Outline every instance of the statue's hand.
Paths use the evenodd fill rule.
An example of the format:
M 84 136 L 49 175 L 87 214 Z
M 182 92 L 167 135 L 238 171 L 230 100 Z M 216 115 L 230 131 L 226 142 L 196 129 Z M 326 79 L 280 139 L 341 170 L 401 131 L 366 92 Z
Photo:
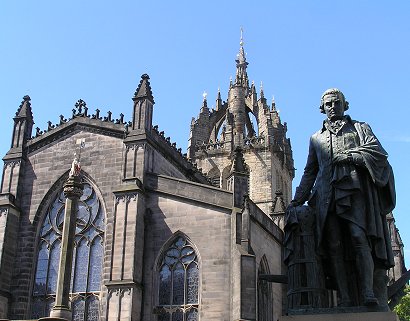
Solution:
M 336 154 L 333 159 L 333 163 L 336 164 L 348 164 L 353 162 L 352 155 L 353 154 L 341 153 L 340 154 Z
M 352 160 L 353 164 L 357 165 L 358 166 L 365 166 L 365 163 L 363 158 L 361 154 L 359 153 L 353 153 L 351 154 L 352 156 Z
M 353 164 L 357 166 L 365 166 L 364 160 L 361 154 L 359 153 L 339 153 L 341 154 L 336 154 L 333 159 L 333 163 L 336 164 Z

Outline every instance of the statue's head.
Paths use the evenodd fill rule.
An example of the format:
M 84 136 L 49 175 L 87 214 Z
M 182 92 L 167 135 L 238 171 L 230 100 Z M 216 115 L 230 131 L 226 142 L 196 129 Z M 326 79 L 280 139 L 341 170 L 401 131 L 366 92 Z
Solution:
M 339 118 L 343 116 L 345 111 L 349 109 L 349 103 L 345 99 L 344 95 L 338 88 L 332 88 L 325 91 L 322 95 L 321 100 L 320 111 L 325 114 L 326 114 L 329 119 L 335 119 Z

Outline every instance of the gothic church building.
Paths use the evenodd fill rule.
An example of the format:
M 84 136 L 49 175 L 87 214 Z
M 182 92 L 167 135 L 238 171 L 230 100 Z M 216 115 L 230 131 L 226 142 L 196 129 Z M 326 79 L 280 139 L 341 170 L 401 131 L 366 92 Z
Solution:
M 281 284 L 258 281 L 259 274 L 285 274 L 282 261 L 283 221 L 284 209 L 290 200 L 294 170 L 291 145 L 274 103 L 268 105 L 261 87 L 259 94 L 253 83 L 249 83 L 245 53 L 242 42 L 236 62 L 236 77 L 231 80 L 227 101 L 223 101 L 218 91 L 214 109 L 208 109 L 208 102 L 205 96 L 198 117 L 192 120 L 187 155 L 153 125 L 154 99 L 148 75 L 143 75 L 133 97 L 132 120 L 127 122 L 123 116 L 101 115 L 99 109 L 92 114 L 83 100 L 78 101 L 70 118 L 61 117 L 58 124 L 49 123 L 45 131 L 33 130 L 33 112 L 29 96 L 25 96 L 15 116 L 10 149 L 5 156 L 0 195 L 0 319 L 36 319 L 48 316 L 55 302 L 65 201 L 63 186 L 68 177 L 74 150 L 81 154 L 81 174 L 84 190 L 78 205 L 75 234 L 70 297 L 73 320 L 203 321 L 276 320 L 282 315 L 285 289 Z

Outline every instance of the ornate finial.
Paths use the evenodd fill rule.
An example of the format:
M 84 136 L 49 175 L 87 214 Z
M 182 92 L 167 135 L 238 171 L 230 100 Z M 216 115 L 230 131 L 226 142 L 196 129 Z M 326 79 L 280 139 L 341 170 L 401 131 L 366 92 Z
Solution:
M 237 58 L 236 60 L 238 64 L 246 64 L 247 66 L 246 57 L 246 56 L 243 45 L 244 45 L 243 36 L 243 30 L 241 27 L 241 37 L 239 53 L 237 54 Z
M 148 98 L 153 104 L 154 102 L 151 86 L 149 81 L 150 77 L 149 78 L 148 74 L 143 74 L 142 76 L 141 74 L 141 79 L 139 84 L 134 94 L 133 100 L 135 101 L 136 100 Z
M 260 87 L 260 98 L 262 99 L 266 98 L 264 96 L 263 83 L 261 80 Z
M 55 128 L 55 124 L 54 126 L 51 121 L 46 122 L 48 123 L 48 126 L 47 131 L 49 131 Z
M 82 109 L 86 107 L 86 102 L 81 99 L 80 99 L 75 103 L 75 107 L 77 110 L 77 115 L 81 115 L 82 113 Z
M 15 115 L 21 117 L 28 117 L 32 122 L 33 117 L 31 109 L 31 98 L 27 95 L 25 95 Z
M 207 106 L 207 95 L 208 95 L 205 90 L 202 95 L 203 97 L 203 101 L 201 109 L 201 111 L 199 112 L 204 113 L 209 113 L 209 110 Z

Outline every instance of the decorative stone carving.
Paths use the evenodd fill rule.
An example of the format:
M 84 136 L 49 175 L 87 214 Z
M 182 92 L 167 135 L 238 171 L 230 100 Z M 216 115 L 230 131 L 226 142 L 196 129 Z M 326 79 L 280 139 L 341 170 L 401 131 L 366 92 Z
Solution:
M 2 215 L 7 215 L 9 213 L 9 209 L 5 207 L 1 207 L 0 210 L 0 217 L 4 216 Z
M 67 180 L 64 184 L 64 193 L 65 197 L 70 198 L 79 198 L 82 196 L 83 190 L 83 184 L 80 176 L 69 176 Z
M 133 193 L 129 194 L 117 195 L 115 197 L 115 201 L 117 205 L 119 202 L 123 202 L 128 204 L 131 201 L 136 201 L 138 196 L 138 193 Z
M 5 169 L 9 168 L 13 168 L 17 166 L 20 166 L 21 165 L 21 161 L 19 158 L 18 160 L 6 161 L 5 161 L 4 165 Z
M 146 144 L 144 143 L 134 143 L 132 144 L 128 144 L 126 145 L 126 149 L 127 151 L 132 150 L 138 150 L 140 148 L 144 149 Z

